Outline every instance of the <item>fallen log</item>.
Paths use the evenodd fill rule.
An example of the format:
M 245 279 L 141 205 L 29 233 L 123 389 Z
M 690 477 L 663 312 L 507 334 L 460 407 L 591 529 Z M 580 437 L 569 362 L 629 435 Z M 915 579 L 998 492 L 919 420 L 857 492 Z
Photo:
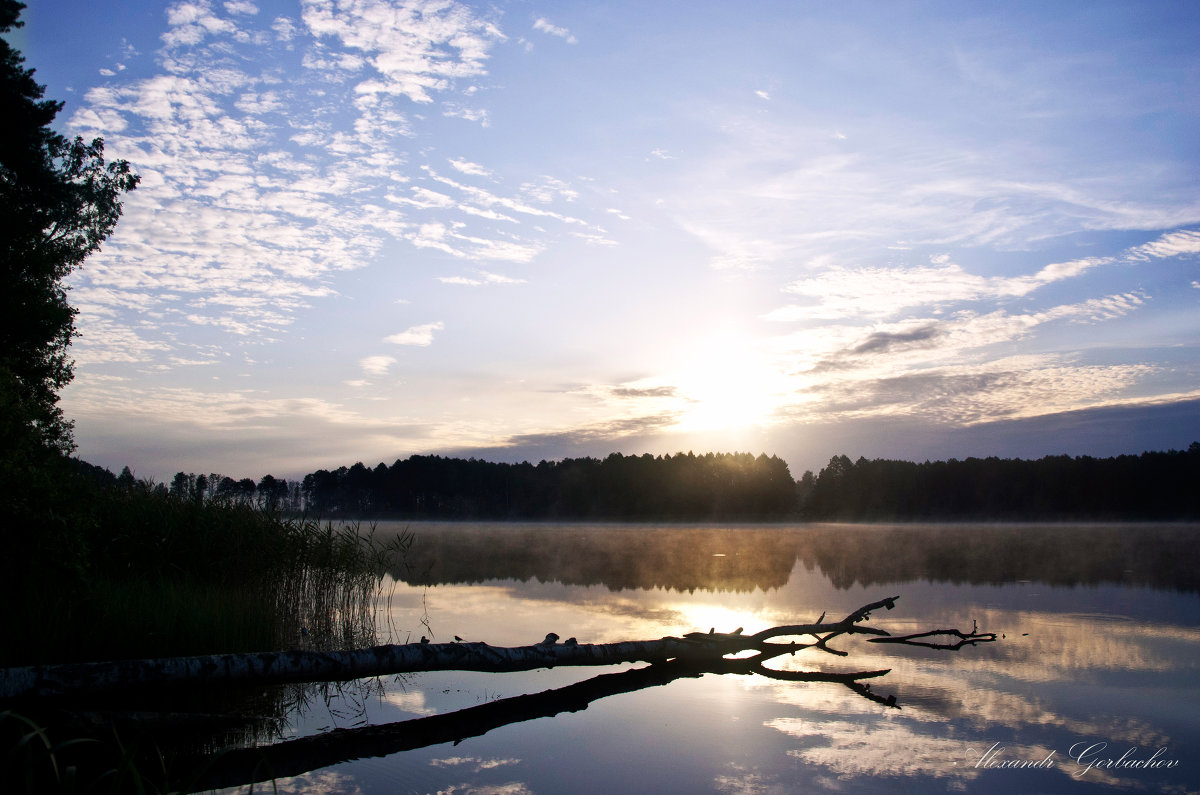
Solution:
M 861 625 L 876 608 L 892 609 L 897 597 L 890 597 L 860 608 L 839 621 L 825 624 L 823 615 L 814 623 L 775 627 L 744 636 L 741 628 L 731 633 L 689 633 L 684 636 L 601 644 L 579 644 L 572 638 L 561 644 L 552 632 L 540 643 L 517 647 L 498 647 L 485 643 L 416 643 L 380 646 L 352 651 L 289 651 L 36 666 L 0 669 L 0 700 L 175 686 L 220 686 L 232 684 L 273 684 L 321 681 L 338 681 L 405 673 L 445 670 L 512 672 L 559 666 L 596 666 L 635 662 L 663 663 L 673 660 L 702 662 L 748 651 L 758 652 L 751 660 L 762 661 L 783 654 L 814 648 L 843 657 L 847 653 L 828 647 L 829 641 L 842 635 L 864 634 L 882 638 L 891 637 L 886 631 Z M 772 642 L 773 637 L 813 637 L 812 642 Z M 975 633 L 966 636 L 976 641 L 996 639 L 993 633 Z

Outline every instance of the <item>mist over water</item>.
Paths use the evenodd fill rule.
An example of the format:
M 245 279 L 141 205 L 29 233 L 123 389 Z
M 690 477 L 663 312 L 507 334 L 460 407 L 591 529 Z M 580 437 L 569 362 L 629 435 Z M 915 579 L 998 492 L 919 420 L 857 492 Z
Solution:
M 845 657 L 809 650 L 771 662 L 780 671 L 889 671 L 871 683 L 874 695 L 896 697 L 898 709 L 886 708 L 838 684 L 785 682 L 755 675 L 711 674 L 604 697 L 571 711 L 494 728 L 480 736 L 331 767 L 284 783 L 313 790 L 329 785 L 366 792 L 475 790 L 525 792 L 805 792 L 962 791 L 974 792 L 1185 791 L 1198 779 L 1200 638 L 1196 525 L 774 525 L 740 526 L 397 523 L 377 526 L 378 534 L 406 529 L 416 537 L 410 559 L 390 575 L 379 626 L 385 640 L 484 641 L 505 647 L 539 642 L 550 631 L 583 643 L 657 638 L 694 631 L 752 631 L 829 616 L 833 621 L 880 597 L 899 596 L 894 611 L 876 610 L 868 624 L 898 635 L 945 627 L 998 632 L 998 642 L 947 652 L 839 638 L 830 644 Z M 435 673 L 385 683 L 382 697 L 353 709 L 335 700 L 296 719 L 293 731 L 301 735 L 360 722 L 379 724 L 453 712 L 500 699 L 590 681 L 613 669 L 558 669 L 515 674 Z
M 1035 582 L 1056 585 L 1115 584 L 1200 592 L 1200 551 L 1194 525 L 1134 524 L 959 525 L 951 524 L 847 525 L 843 524 L 715 526 L 669 525 L 483 523 L 382 523 L 378 530 L 384 534 L 408 527 L 417 536 L 405 570 L 393 570 L 393 577 L 412 585 L 462 584 L 509 579 L 579 585 L 602 585 L 611 590 L 658 588 L 727 591 L 773 590 L 786 586 L 797 561 L 808 571 L 819 570 L 836 588 L 917 581 L 996 585 Z

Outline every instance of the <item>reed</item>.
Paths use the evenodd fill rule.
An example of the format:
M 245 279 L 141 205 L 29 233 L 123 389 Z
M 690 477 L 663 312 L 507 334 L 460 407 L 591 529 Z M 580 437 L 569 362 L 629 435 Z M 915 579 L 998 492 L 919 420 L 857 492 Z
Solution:
M 289 517 L 246 504 L 178 499 L 142 482 L 131 488 L 98 490 L 67 505 L 70 521 L 41 547 L 54 553 L 33 555 L 21 588 L 11 595 L 0 652 L 0 665 L 273 650 L 299 647 L 337 649 L 369 644 L 374 640 L 374 605 L 384 572 L 403 557 L 412 539 L 402 536 L 383 541 L 356 525 L 335 527 L 308 517 Z

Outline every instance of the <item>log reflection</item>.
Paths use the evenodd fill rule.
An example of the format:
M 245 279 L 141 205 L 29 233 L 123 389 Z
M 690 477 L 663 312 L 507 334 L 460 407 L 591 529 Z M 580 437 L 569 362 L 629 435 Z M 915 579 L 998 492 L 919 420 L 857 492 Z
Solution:
M 566 687 L 499 700 L 451 713 L 355 729 L 336 729 L 326 733 L 255 748 L 229 750 L 197 765 L 199 772 L 188 788 L 191 792 L 237 786 L 295 776 L 351 760 L 383 756 L 480 736 L 500 727 L 531 720 L 584 710 L 593 702 L 606 697 L 665 685 L 682 678 L 697 678 L 705 674 L 755 674 L 782 681 L 838 683 L 871 702 L 898 709 L 894 696 L 883 697 L 873 692 L 867 680 L 884 676 L 889 670 L 837 673 L 781 671 L 765 668 L 758 658 L 743 660 L 716 659 L 701 664 L 673 661 L 618 673 L 603 674 Z

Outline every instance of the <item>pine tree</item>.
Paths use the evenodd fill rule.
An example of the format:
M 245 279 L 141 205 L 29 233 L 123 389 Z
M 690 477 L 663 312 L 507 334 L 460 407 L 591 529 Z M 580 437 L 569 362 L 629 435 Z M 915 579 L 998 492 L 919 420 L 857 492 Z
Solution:
M 50 127 L 64 103 L 43 98 L 44 88 L 33 80 L 34 69 L 25 69 L 23 56 L 0 37 L 0 161 L 0 321 L 0 439 L 10 453 L 31 444 L 63 453 L 72 451 L 71 425 L 57 405 L 59 391 L 71 380 L 73 367 L 67 349 L 75 333 L 75 309 L 68 304 L 64 279 L 109 237 L 121 213 L 120 195 L 136 187 L 138 179 L 126 161 L 104 162 L 102 138 L 86 143 L 80 138 L 68 139 Z M 18 19 L 24 4 L 10 0 L 0 0 L 0 34 L 23 25 Z

